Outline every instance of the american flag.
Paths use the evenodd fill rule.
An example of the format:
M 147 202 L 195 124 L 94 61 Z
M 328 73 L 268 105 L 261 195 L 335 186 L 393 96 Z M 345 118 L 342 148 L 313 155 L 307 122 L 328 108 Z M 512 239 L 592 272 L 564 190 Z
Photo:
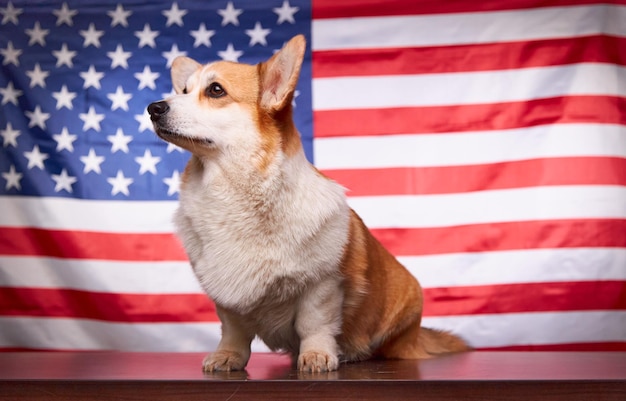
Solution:
M 145 106 L 172 93 L 168 67 L 178 54 L 203 62 L 224 59 L 254 64 L 269 57 L 296 33 L 306 35 L 309 45 L 295 99 L 296 120 L 308 156 L 320 170 L 346 187 L 349 201 L 377 237 L 420 279 L 425 293 L 424 325 L 455 331 L 480 349 L 626 350 L 626 3 L 572 0 L 450 1 L 299 0 L 139 1 L 112 2 L 88 0 L 38 3 L 14 0 L 0 4 L 0 154 L 0 349 L 62 350 L 211 351 L 221 334 L 213 305 L 197 284 L 178 239 L 173 236 L 171 218 L 177 199 L 180 174 L 190 155 L 155 138 Z

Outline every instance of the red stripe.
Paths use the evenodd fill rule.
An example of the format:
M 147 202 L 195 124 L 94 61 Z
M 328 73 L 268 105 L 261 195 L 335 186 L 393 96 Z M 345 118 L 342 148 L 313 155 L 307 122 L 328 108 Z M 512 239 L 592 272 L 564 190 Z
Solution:
M 488 130 L 500 130 L 551 124 L 580 123 L 605 123 L 626 125 L 626 114 L 620 111 L 626 109 L 626 98 L 606 96 L 566 96 L 550 98 L 538 99 L 521 102 L 513 102 L 486 104 L 395 108 L 381 109 L 338 110 L 314 111 L 315 138 L 346 136 L 358 136 L 481 131 Z
M 447 227 L 425 228 L 395 228 L 370 230 L 393 255 L 425 255 L 467 252 L 479 252 L 533 249 L 599 247 L 626 247 L 626 219 L 589 219 L 587 220 L 555 220 L 481 224 Z
M 605 157 L 573 157 L 571 158 L 549 158 L 479 165 L 437 167 L 327 170 L 321 171 L 327 176 L 347 188 L 349 196 L 414 195 L 455 193 L 540 186 L 567 185 L 617 185 L 626 186 L 626 159 Z
M 173 234 L 152 234 L 112 233 L 60 230 L 50 230 L 35 228 L 18 228 L 0 227 L 0 254 L 7 255 L 42 256 L 77 259 L 93 259 L 131 261 L 183 261 L 187 259 L 181 244 Z
M 497 285 L 437 288 L 424 288 L 424 316 L 438 316 L 506 313 L 578 311 L 599 310 L 626 310 L 626 281 L 596 281 L 592 282 L 551 282 Z
M 63 289 L 40 289 L 0 287 L 0 316 L 9 316 L 54 317 L 79 318 L 118 322 L 217 322 L 218 318 L 214 306 L 207 296 L 203 294 L 116 294 Z
M 382 3 L 378 0 L 313 0 L 312 19 L 341 18 L 399 15 L 439 14 L 446 13 L 481 12 L 560 6 L 577 5 L 586 5 L 602 3 L 615 4 L 626 4 L 624 0 L 552 0 L 548 1 L 536 0 L 482 0 L 478 2 L 463 0 L 448 0 L 444 1 L 430 0 L 389 0 Z
M 450 227 L 424 228 L 403 228 L 373 229 L 372 233 L 395 255 L 417 255 L 438 254 L 454 252 L 474 252 L 539 248 L 595 247 L 626 247 L 626 220 L 607 219 L 605 220 L 559 220 L 480 224 Z M 172 260 L 187 261 L 187 259 L 177 240 L 171 235 L 156 236 L 157 242 L 152 235 L 119 234 L 115 235 L 114 246 L 106 240 L 111 238 L 109 234 L 86 232 L 59 231 L 28 228 L 1 228 L 0 233 L 0 254 L 19 256 L 42 256 L 78 259 L 124 260 L 129 261 Z
M 578 343 L 556 344 L 526 345 L 515 345 L 499 347 L 491 347 L 479 348 L 476 350 L 487 351 L 586 351 L 595 352 L 606 351 L 613 352 L 626 351 L 626 342 L 597 342 L 592 343 Z
M 521 42 L 410 48 L 355 49 L 331 51 L 314 51 L 312 65 L 314 78 L 349 76 L 365 76 L 446 73 L 514 69 L 588 62 L 608 63 L 626 65 L 626 38 L 607 36 L 592 36 L 588 37 L 542 40 Z

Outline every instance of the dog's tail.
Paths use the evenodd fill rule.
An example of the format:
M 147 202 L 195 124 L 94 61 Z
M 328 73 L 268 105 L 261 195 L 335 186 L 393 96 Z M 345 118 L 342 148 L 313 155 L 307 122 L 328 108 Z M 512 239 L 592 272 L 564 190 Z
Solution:
M 429 356 L 435 356 L 449 353 L 453 353 L 469 351 L 472 349 L 463 339 L 455 335 L 445 331 L 421 327 L 420 326 L 419 337 L 419 344 L 423 352 Z

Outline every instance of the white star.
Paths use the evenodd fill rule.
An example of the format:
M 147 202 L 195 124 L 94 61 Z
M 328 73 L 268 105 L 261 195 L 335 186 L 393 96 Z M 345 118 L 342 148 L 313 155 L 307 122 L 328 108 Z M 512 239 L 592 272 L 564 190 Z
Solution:
M 33 150 L 29 152 L 24 152 L 24 156 L 28 159 L 28 164 L 26 168 L 31 169 L 35 167 L 39 168 L 44 171 L 44 160 L 49 158 L 48 154 L 41 153 L 38 145 L 34 145 Z
M 66 85 L 63 85 L 60 92 L 53 92 L 52 95 L 57 101 L 56 108 L 57 110 L 63 107 L 67 107 L 71 111 L 73 108 L 72 100 L 78 95 L 73 92 L 69 92 Z
M 264 46 L 267 46 L 267 42 L 266 38 L 270 33 L 272 29 L 263 29 L 260 22 L 256 22 L 254 29 L 244 31 L 250 38 L 249 46 L 252 46 L 258 43 Z
M 232 43 L 229 43 L 226 50 L 222 51 L 218 51 L 217 53 L 219 57 L 226 61 L 238 62 L 239 56 L 240 58 L 243 53 L 243 51 L 239 51 L 235 50 Z
M 80 72 L 79 74 L 84 81 L 83 90 L 92 86 L 97 89 L 101 89 L 100 80 L 104 77 L 104 73 L 97 72 L 94 66 L 91 64 L 87 72 Z
M 23 176 L 23 173 L 17 173 L 14 165 L 11 165 L 8 173 L 2 173 L 3 178 L 8 182 L 5 184 L 5 190 L 9 191 L 8 190 L 14 187 L 18 190 L 21 190 L 21 186 L 20 181 Z
M 132 184 L 134 180 L 131 178 L 126 178 L 121 170 L 118 170 L 116 177 L 107 178 L 107 181 L 112 187 L 111 195 L 115 195 L 121 192 L 122 193 L 127 196 L 129 196 L 129 191 L 128 186 Z
M 111 27 L 113 27 L 119 24 L 124 27 L 128 27 L 127 18 L 132 15 L 132 11 L 125 11 L 122 4 L 117 4 L 115 11 L 107 11 L 107 15 L 108 15 L 112 18 Z
M 143 31 L 135 31 L 135 36 L 139 37 L 139 42 L 138 47 L 140 48 L 144 46 L 148 46 L 152 48 L 156 48 L 155 38 L 159 36 L 159 31 L 152 31 L 149 25 L 145 23 Z
M 65 149 L 70 152 L 74 152 L 73 142 L 77 139 L 77 135 L 70 134 L 67 127 L 63 127 L 61 134 L 57 134 L 53 135 L 53 139 L 57 142 L 56 152 L 60 152 Z
M 183 153 L 184 151 L 184 149 L 178 146 L 168 142 L 167 144 L 167 148 L 166 149 L 167 153 L 171 153 L 174 151 L 178 151 L 179 153 Z
M 125 135 L 122 129 L 118 128 L 115 135 L 111 135 L 107 136 L 107 140 L 111 142 L 112 146 L 111 147 L 111 153 L 114 153 L 120 150 L 125 153 L 129 152 L 128 144 L 132 141 L 133 137 L 129 135 Z
M 3 16 L 1 23 L 3 25 L 9 22 L 13 23 L 14 25 L 18 25 L 18 17 L 23 11 L 22 9 L 14 7 L 10 1 L 5 8 L 0 8 L 0 12 Z
M 3 105 L 9 103 L 9 102 L 17 106 L 18 104 L 18 97 L 22 95 L 23 91 L 15 89 L 12 81 L 9 81 L 5 88 L 0 88 L 0 93 L 3 97 L 0 104 Z
M 61 50 L 57 51 L 52 51 L 53 54 L 57 59 L 56 67 L 59 67 L 63 65 L 66 65 L 72 69 L 73 65 L 72 58 L 76 56 L 77 51 L 69 51 L 66 43 L 63 43 Z
M 174 194 L 179 192 L 180 184 L 180 174 L 178 170 L 174 170 L 172 176 L 168 178 L 164 178 L 163 181 L 167 186 L 168 184 L 168 193 L 167 191 L 168 196 L 170 196 Z
M 292 24 L 295 24 L 294 14 L 299 11 L 299 7 L 291 7 L 288 0 L 284 0 L 282 6 L 279 8 L 273 8 L 273 10 L 278 16 L 277 24 L 281 24 L 286 21 Z
M 25 32 L 30 38 L 28 45 L 31 46 L 36 43 L 44 47 L 46 46 L 45 36 L 50 32 L 46 28 L 45 30 L 41 29 L 39 21 L 36 21 L 34 25 L 33 29 L 26 29 Z
M 157 174 L 156 164 L 157 164 L 161 161 L 161 157 L 152 156 L 150 149 L 146 149 L 142 157 L 135 157 L 135 161 L 140 165 L 139 173 L 142 175 L 147 172 L 149 172 L 155 175 Z
M 199 46 L 204 45 L 211 48 L 211 40 L 210 42 L 211 37 L 215 35 L 215 30 L 206 30 L 206 27 L 204 23 L 201 23 L 198 30 L 190 31 L 190 35 L 194 37 L 195 41 L 194 42 L 194 48 Z
M 222 16 L 221 27 L 231 23 L 236 26 L 240 25 L 239 24 L 238 17 L 244 11 L 241 9 L 235 9 L 233 4 L 230 0 L 227 4 L 226 9 L 217 9 L 217 13 Z
M 154 90 L 156 87 L 155 80 L 161 75 L 156 72 L 152 72 L 149 66 L 145 66 L 141 73 L 135 73 L 134 76 L 139 81 L 138 88 L 140 90 L 146 87 Z
M 46 88 L 45 80 L 50 73 L 46 71 L 42 71 L 40 67 L 39 63 L 36 63 L 34 69 L 29 71 L 26 71 L 26 75 L 30 78 L 30 88 L 37 86 L 41 86 L 42 88 Z
M 132 97 L 132 95 L 128 93 L 124 93 L 122 86 L 118 86 L 115 93 L 106 94 L 107 96 L 112 102 L 111 111 L 115 110 L 118 108 L 128 111 L 129 109 L 128 102 Z
M 292 100 L 292 105 L 295 109 L 296 105 L 296 99 L 299 95 L 300 97 L 300 92 L 299 90 L 295 90 L 294 92 L 294 96 Z
M 69 26 L 73 26 L 73 22 L 72 18 L 79 12 L 76 10 L 69 10 L 67 3 L 64 2 L 61 9 L 57 10 L 53 10 L 53 14 L 57 16 L 56 26 L 60 26 L 64 23 Z
M 26 116 L 30 119 L 28 126 L 30 128 L 37 126 L 44 130 L 46 129 L 45 121 L 50 118 L 50 113 L 43 113 L 39 105 L 38 104 L 33 112 L 27 111 L 24 112 Z
M 167 17 L 166 28 L 174 24 L 182 27 L 183 25 L 182 17 L 189 12 L 186 10 L 180 10 L 177 3 L 175 1 L 172 5 L 170 10 L 162 11 L 162 14 Z
M 143 113 L 139 115 L 135 115 L 135 120 L 139 122 L 140 126 L 139 127 L 139 132 L 142 132 L 146 130 L 153 130 L 153 125 L 149 114 L 146 108 Z
M 15 66 L 19 66 L 19 61 L 18 57 L 22 54 L 22 50 L 14 48 L 12 43 L 13 42 L 9 41 L 6 49 L 0 49 L 0 54 L 4 55 L 3 63 L 1 64 L 5 65 L 10 64 L 14 64 Z
M 69 176 L 67 171 L 64 167 L 60 174 L 52 174 L 51 177 L 56 183 L 54 188 L 55 192 L 59 192 L 65 190 L 70 193 L 73 193 L 72 184 L 76 183 L 77 177 Z
M 121 44 L 118 44 L 116 48 L 115 52 L 107 52 L 107 56 L 112 59 L 111 69 L 121 66 L 122 68 L 127 69 L 128 67 L 128 58 L 130 58 L 132 54 L 131 52 L 125 52 Z
M 83 36 L 84 40 L 83 47 L 87 47 L 91 44 L 97 48 L 101 47 L 100 38 L 103 34 L 104 36 L 104 31 L 100 31 L 95 29 L 95 25 L 92 23 L 90 23 L 88 30 L 80 30 L 79 32 L 81 36 Z
M 80 160 L 84 165 L 83 173 L 86 174 L 92 171 L 96 172 L 97 174 L 101 174 L 101 169 L 100 165 L 104 162 L 105 158 L 102 156 L 98 156 L 95 152 L 93 148 L 90 148 L 89 152 L 87 156 L 80 156 Z
M 10 145 L 10 146 L 17 147 L 17 137 L 22 133 L 18 130 L 14 130 L 11 123 L 12 122 L 8 122 L 5 130 L 0 131 L 0 134 L 3 138 L 3 147 L 6 147 Z
M 88 112 L 79 114 L 79 118 L 84 122 L 83 131 L 86 131 L 91 128 L 99 132 L 101 130 L 100 123 L 106 116 L 103 114 L 97 114 L 93 106 L 90 106 Z
M 162 52 L 162 56 L 167 59 L 167 64 L 165 65 L 169 68 L 172 64 L 174 60 L 175 59 L 180 56 L 186 56 L 187 52 L 179 50 L 177 44 L 173 44 L 171 50 L 168 52 Z

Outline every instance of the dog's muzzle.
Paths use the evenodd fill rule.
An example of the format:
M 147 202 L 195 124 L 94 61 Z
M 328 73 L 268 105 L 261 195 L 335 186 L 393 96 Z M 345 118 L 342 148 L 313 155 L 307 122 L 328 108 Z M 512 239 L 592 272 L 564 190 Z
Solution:
M 150 115 L 151 121 L 156 122 L 169 111 L 170 107 L 166 101 L 157 101 L 159 102 L 154 102 L 149 105 L 147 109 Z

